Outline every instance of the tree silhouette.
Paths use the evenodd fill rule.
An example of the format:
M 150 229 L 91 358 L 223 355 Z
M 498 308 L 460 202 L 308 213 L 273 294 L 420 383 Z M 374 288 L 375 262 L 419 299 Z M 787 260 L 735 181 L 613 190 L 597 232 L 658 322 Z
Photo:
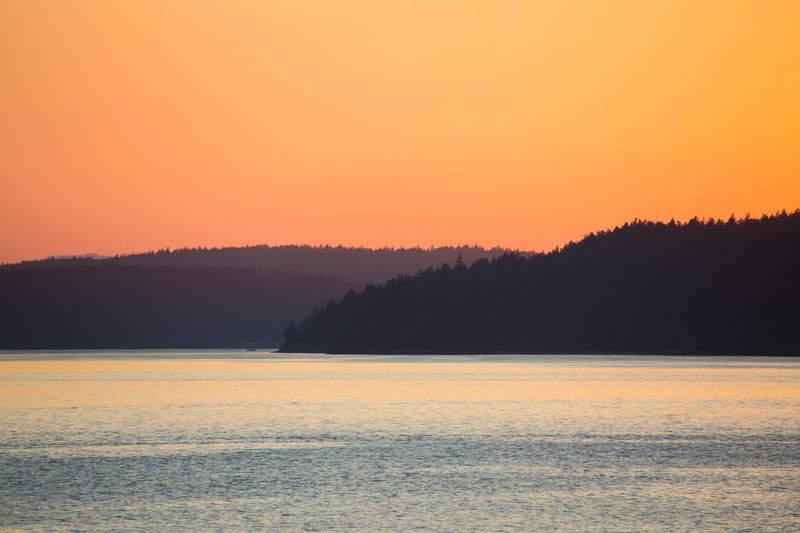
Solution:
M 524 256 L 508 253 L 490 260 L 477 260 L 468 268 L 457 260 L 455 269 L 446 264 L 354 293 L 302 320 L 282 345 L 281 351 L 376 353 L 574 352 L 595 353 L 800 354 L 800 284 L 797 273 L 800 266 L 800 210 L 790 213 L 724 222 L 694 218 L 685 223 L 655 223 L 638 219 L 608 231 L 588 234 L 584 239 L 547 253 Z

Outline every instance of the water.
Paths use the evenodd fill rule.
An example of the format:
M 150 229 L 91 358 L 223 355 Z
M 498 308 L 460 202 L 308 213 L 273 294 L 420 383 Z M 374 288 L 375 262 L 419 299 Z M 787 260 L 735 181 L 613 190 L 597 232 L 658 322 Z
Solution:
M 0 354 L 0 530 L 61 531 L 254 531 L 404 530 L 483 531 L 546 530 L 579 531 L 713 530 L 800 531 L 800 359 L 576 356 L 295 356 L 240 352 L 113 352 Z

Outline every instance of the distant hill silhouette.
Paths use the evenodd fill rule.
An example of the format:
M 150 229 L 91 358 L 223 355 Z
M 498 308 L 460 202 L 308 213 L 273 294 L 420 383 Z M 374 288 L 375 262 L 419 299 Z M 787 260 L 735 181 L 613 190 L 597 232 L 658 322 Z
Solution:
M 31 268 L 0 271 L 0 349 L 44 348 L 186 348 L 276 347 L 280 341 L 282 326 L 291 318 L 301 317 L 326 298 L 339 297 L 357 284 L 328 277 L 227 267 L 130 266 L 104 262 L 89 264 L 68 264 L 45 268 Z
M 91 264 L 99 262 L 121 265 L 197 267 L 202 266 L 228 266 L 255 269 L 266 272 L 275 270 L 329 276 L 360 283 L 373 283 L 382 282 L 400 274 L 411 274 L 429 267 L 455 261 L 459 254 L 467 261 L 497 257 L 509 251 L 501 248 L 486 249 L 478 246 L 453 246 L 429 248 L 388 248 L 374 249 L 359 247 L 290 245 L 276 246 L 260 245 L 256 246 L 216 248 L 187 248 L 118 256 L 100 259 L 85 256 L 52 258 L 0 266 L 0 271 L 30 268 L 47 268 L 66 265 Z
M 382 285 L 347 294 L 339 302 L 330 302 L 299 323 L 287 326 L 281 352 L 377 353 L 648 353 L 671 354 L 800 354 L 800 210 L 761 218 L 658 223 L 637 220 L 614 229 L 590 235 L 559 250 L 525 257 L 509 253 L 492 260 L 478 260 L 468 267 L 461 261 L 408 276 L 399 276 Z
M 381 249 L 297 246 L 252 246 L 238 248 L 169 250 L 99 259 L 91 256 L 69 256 L 0 266 L 0 349 L 59 348 L 275 347 L 281 342 L 281 330 L 289 320 L 301 318 L 331 298 L 338 298 L 370 281 L 384 281 L 399 273 L 410 273 L 446 261 L 452 261 L 460 254 L 473 258 L 502 255 L 502 249 L 485 250 L 479 247 L 444 247 L 428 249 Z

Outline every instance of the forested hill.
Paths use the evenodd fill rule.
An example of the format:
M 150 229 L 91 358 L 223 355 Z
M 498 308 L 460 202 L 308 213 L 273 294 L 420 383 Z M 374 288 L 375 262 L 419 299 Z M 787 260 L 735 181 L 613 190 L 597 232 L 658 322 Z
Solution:
M 333 277 L 360 283 L 372 283 L 383 282 L 399 274 L 412 274 L 429 267 L 454 262 L 460 253 L 466 261 L 473 261 L 483 257 L 497 257 L 508 251 L 500 248 L 485 249 L 477 246 L 450 246 L 425 249 L 421 248 L 388 248 L 376 249 L 335 246 L 301 246 L 295 245 L 275 246 L 262 245 L 258 246 L 215 248 L 188 248 L 127 255 L 96 259 L 90 257 L 56 258 L 3 265 L 0 270 L 16 270 L 28 268 L 47 268 L 58 266 L 104 263 L 122 265 L 198 267 L 203 266 L 228 266 L 254 269 L 266 272 L 273 271 L 297 272 Z
M 129 266 L 103 262 L 87 264 L 63 264 L 49 268 L 31 268 L 0 271 L 0 349 L 131 348 L 212 348 L 275 347 L 280 343 L 282 329 L 288 320 L 304 316 L 316 305 L 356 287 L 353 283 L 327 277 L 226 267 Z
M 562 353 L 757 354 L 800 355 L 800 210 L 759 219 L 692 221 L 683 224 L 639 221 L 595 234 L 550 253 L 523 257 L 509 253 L 493 260 L 480 260 L 467 267 L 462 263 L 395 278 L 384 284 L 349 293 L 338 303 L 330 303 L 302 321 L 287 328 L 281 351 L 348 353 L 496 353 L 501 352 Z
M 275 347 L 280 343 L 282 330 L 289 320 L 302 318 L 315 308 L 371 281 L 384 281 L 399 273 L 412 273 L 430 266 L 454 261 L 459 254 L 472 258 L 501 255 L 504 250 L 473 247 L 444 247 L 428 249 L 381 249 L 297 246 L 255 246 L 238 248 L 163 250 L 156 252 L 99 259 L 91 257 L 56 258 L 0 266 L 0 349 L 47 348 L 70 348 Z

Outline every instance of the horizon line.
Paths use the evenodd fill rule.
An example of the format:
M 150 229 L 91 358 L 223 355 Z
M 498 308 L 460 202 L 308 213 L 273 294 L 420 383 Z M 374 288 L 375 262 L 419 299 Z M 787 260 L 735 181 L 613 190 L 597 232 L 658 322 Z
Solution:
M 94 252 L 53 254 L 48 256 L 14 261 L 0 261 L 0 266 L 8 266 L 31 262 L 87 258 L 100 260 L 166 252 L 205 250 L 209 251 L 240 248 L 278 248 L 285 247 L 308 248 L 336 248 L 350 250 L 389 251 L 397 251 L 416 250 L 429 251 L 446 248 L 480 248 L 486 251 L 497 250 L 526 254 L 545 253 L 559 250 L 569 244 L 579 242 L 591 235 L 622 228 L 630 224 L 639 223 L 670 224 L 683 225 L 693 221 L 704 223 L 711 221 L 738 222 L 776 216 L 792 214 L 800 212 L 800 207 L 790 211 L 784 208 L 771 214 L 766 213 L 753 217 L 748 211 L 743 217 L 736 217 L 733 211 L 728 219 L 711 217 L 701 218 L 697 215 L 685 220 L 677 220 L 673 217 L 669 221 L 634 217 L 626 222 L 612 227 L 587 231 L 577 240 L 569 240 L 548 250 L 543 249 L 535 250 L 500 246 L 494 245 L 490 246 L 476 243 L 470 244 L 446 244 L 423 246 L 418 244 L 409 246 L 403 245 L 397 246 L 389 245 L 377 246 L 334 244 L 328 243 L 322 244 L 300 243 L 267 243 L 214 246 L 191 246 L 173 247 L 169 246 L 142 251 L 119 253 Z

